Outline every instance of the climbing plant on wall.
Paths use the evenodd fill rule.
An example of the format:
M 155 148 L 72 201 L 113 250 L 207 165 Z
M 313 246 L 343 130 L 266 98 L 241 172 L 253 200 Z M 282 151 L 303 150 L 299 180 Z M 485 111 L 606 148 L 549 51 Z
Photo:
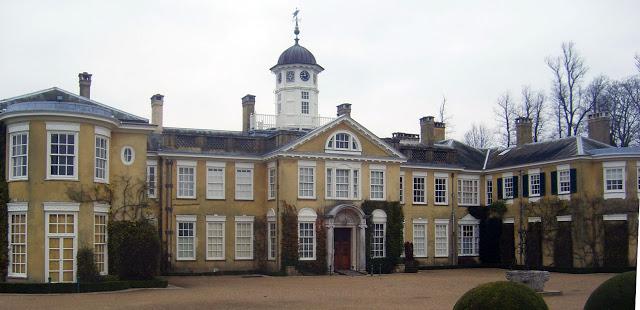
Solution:
M 282 259 L 281 267 L 284 272 L 287 266 L 296 266 L 298 261 L 298 244 L 297 221 L 297 214 L 295 206 L 289 204 L 284 201 L 281 214 L 281 228 L 282 238 L 281 243 L 282 251 L 281 255 Z
M 299 260 L 298 262 L 297 269 L 301 272 L 305 274 L 326 274 L 327 270 L 326 230 L 324 226 L 324 220 L 320 215 L 316 220 L 315 226 L 316 242 L 316 260 Z
M 255 270 L 266 271 L 267 255 L 267 225 L 266 216 L 256 216 L 254 223 L 254 256 Z
M 404 217 L 400 203 L 397 201 L 392 202 L 382 201 L 373 201 L 365 200 L 362 205 L 362 209 L 366 216 L 367 225 L 366 246 L 367 270 L 373 272 L 391 273 L 399 262 L 401 253 L 403 252 L 403 225 Z M 385 240 L 385 246 L 386 252 L 384 258 L 371 258 L 371 245 L 373 229 L 372 214 L 375 209 L 379 209 L 385 212 L 387 216 Z

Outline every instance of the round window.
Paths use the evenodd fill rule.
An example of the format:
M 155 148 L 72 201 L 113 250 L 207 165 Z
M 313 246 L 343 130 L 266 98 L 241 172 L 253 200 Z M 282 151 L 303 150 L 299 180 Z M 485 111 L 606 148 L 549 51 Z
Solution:
M 125 146 L 122 150 L 121 155 L 122 162 L 126 165 L 130 165 L 134 162 L 135 158 L 135 152 L 133 148 L 129 146 Z

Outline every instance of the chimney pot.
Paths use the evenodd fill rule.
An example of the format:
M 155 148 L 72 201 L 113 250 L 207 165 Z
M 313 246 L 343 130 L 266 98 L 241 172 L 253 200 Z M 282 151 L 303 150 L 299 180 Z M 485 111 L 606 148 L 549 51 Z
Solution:
M 420 118 L 420 126 L 421 130 L 420 137 L 420 143 L 427 145 L 433 145 L 435 141 L 435 124 L 433 116 L 428 116 Z
M 88 99 L 90 99 L 90 94 L 91 80 L 92 74 L 90 74 L 86 72 L 83 72 L 78 74 L 79 82 L 79 95 Z
M 337 106 L 337 116 L 339 117 L 343 115 L 350 117 L 351 111 L 351 104 L 349 103 L 344 103 Z

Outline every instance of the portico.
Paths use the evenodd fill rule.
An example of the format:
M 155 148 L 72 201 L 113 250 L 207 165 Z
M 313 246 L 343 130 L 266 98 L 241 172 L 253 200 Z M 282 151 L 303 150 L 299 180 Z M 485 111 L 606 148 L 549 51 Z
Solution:
M 326 218 L 325 225 L 327 229 L 327 262 L 329 273 L 336 270 L 347 269 L 361 271 L 366 271 L 366 229 L 367 227 L 364 212 L 359 208 L 350 204 L 341 204 L 334 207 L 327 213 Z

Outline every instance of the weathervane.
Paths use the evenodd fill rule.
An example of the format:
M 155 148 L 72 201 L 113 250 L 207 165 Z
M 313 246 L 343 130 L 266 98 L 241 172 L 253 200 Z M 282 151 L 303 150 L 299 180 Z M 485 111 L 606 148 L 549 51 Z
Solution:
M 298 14 L 300 11 L 297 7 L 296 9 L 293 13 L 293 19 L 295 22 L 295 26 L 294 33 L 296 37 L 295 38 L 295 44 L 298 45 L 298 39 L 299 41 L 298 34 L 300 33 L 298 25 Z

